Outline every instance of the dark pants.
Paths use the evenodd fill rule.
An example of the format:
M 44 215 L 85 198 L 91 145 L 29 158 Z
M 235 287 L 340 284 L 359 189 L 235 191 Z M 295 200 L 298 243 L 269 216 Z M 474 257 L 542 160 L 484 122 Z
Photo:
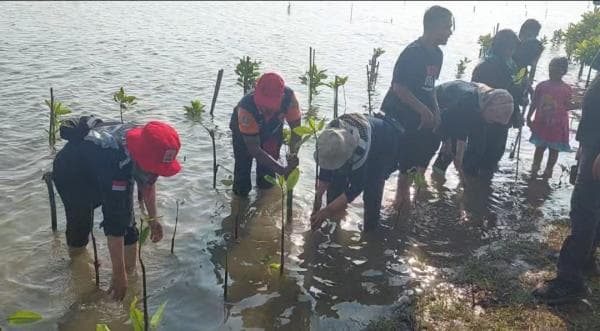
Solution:
M 463 161 L 463 168 L 466 174 L 473 176 L 481 176 L 491 177 L 498 167 L 498 164 L 505 152 L 508 133 L 508 127 L 497 124 L 489 124 L 480 127 L 469 135 L 466 149 Z
M 600 181 L 592 179 L 592 167 L 595 159 L 598 154 L 597 150 L 589 150 L 583 145 L 577 179 L 571 199 L 571 209 L 570 213 L 571 223 L 571 233 L 565 240 L 561 248 L 558 266 L 558 277 L 565 281 L 577 284 L 583 284 L 583 271 L 586 266 L 593 261 L 595 252 L 600 243 Z
M 382 200 L 384 191 L 385 181 L 393 171 L 397 169 L 401 151 L 405 137 L 394 125 L 389 123 L 385 120 L 376 119 L 371 121 L 372 129 L 372 142 L 368 157 L 365 164 L 360 168 L 354 171 L 365 171 L 368 177 L 364 181 L 362 195 L 363 193 L 364 211 L 364 230 L 367 231 L 376 227 L 379 222 Z M 333 200 L 346 191 L 349 186 L 349 178 L 348 173 L 336 171 L 330 184 L 327 191 L 327 204 L 331 203 Z
M 64 205 L 66 216 L 66 238 L 68 246 L 73 247 L 85 247 L 89 241 L 89 235 L 92 230 L 93 226 L 94 209 L 101 206 L 102 202 L 100 191 L 92 173 L 87 165 L 82 159 L 79 149 L 82 145 L 78 143 L 69 142 L 58 152 L 53 164 L 53 180 L 59 194 Z M 138 238 L 138 232 L 134 221 L 126 230 L 124 237 L 125 245 L 131 245 L 137 242 Z
M 233 131 L 232 138 L 235 162 L 234 169 L 234 176 L 233 191 L 236 195 L 246 197 L 252 189 L 251 176 L 251 170 L 254 157 L 249 152 L 241 134 Z M 279 155 L 282 142 L 282 136 L 278 135 L 267 139 L 261 139 L 261 147 L 276 160 L 279 159 Z M 256 162 L 256 183 L 258 188 L 263 189 L 271 188 L 273 185 L 263 178 L 267 175 L 274 177 L 274 172 L 267 167 Z
M 373 179 L 366 183 L 365 184 L 363 192 L 364 214 L 364 231 L 370 230 L 376 227 L 380 219 L 380 214 L 385 182 L 385 178 L 382 176 L 374 176 Z M 347 182 L 347 176 L 335 175 L 327 190 L 327 204 L 329 204 L 344 192 L 348 185 Z

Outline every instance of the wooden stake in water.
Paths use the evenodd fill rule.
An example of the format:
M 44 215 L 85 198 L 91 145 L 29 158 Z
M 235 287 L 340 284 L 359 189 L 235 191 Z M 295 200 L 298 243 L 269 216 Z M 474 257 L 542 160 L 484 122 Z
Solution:
M 369 65 L 366 65 L 367 79 L 367 83 L 368 101 L 368 110 L 370 115 L 372 113 L 372 109 L 371 94 L 372 93 L 371 88 L 371 78 L 370 74 Z
M 50 91 L 50 111 L 49 132 L 49 146 L 53 148 L 54 148 L 56 142 L 55 131 L 56 131 L 55 124 L 54 102 L 53 89 L 51 86 Z
M 214 129 L 210 129 L 212 130 L 208 130 L 210 137 L 211 137 L 213 154 L 213 189 L 216 189 L 216 185 L 218 169 L 218 166 L 216 158 L 216 150 L 215 133 Z
M 149 330 L 148 312 L 147 291 L 146 272 L 142 257 L 142 241 L 138 239 L 138 261 L 139 261 L 142 273 L 143 297 L 143 302 L 144 324 L 144 330 L 147 331 Z M 144 227 L 144 220 L 142 217 L 140 220 L 140 233 L 143 233 Z
M 98 289 L 100 281 L 99 274 L 99 264 L 97 250 L 97 246 L 95 236 L 93 230 L 93 210 L 92 212 L 92 221 L 91 232 L 90 230 L 93 245 L 94 261 L 95 276 L 96 286 Z
M 51 213 L 51 227 L 53 232 L 57 232 L 57 223 L 56 208 L 55 195 L 53 185 L 52 176 L 52 172 L 47 172 L 43 175 L 42 179 L 46 182 L 49 198 Z
M 224 286 L 224 301 L 227 301 L 228 293 L 228 252 L 229 248 L 226 242 L 226 246 L 225 265 Z
M 174 230 L 171 242 L 171 254 L 175 253 L 174 252 L 174 249 L 175 239 L 177 227 L 178 222 L 179 204 L 179 200 L 176 200 L 176 214 Z
M 338 92 L 339 86 L 338 88 L 337 83 L 334 87 L 334 105 L 333 109 L 334 113 L 334 118 L 335 120 L 338 116 Z M 335 80 L 337 80 L 337 76 L 336 75 Z
M 223 69 L 218 70 L 218 74 L 214 92 L 213 95 L 210 112 L 211 117 L 214 116 L 214 111 L 221 83 L 223 75 Z
M 282 188 L 282 214 L 281 237 L 280 241 L 281 245 L 280 268 L 280 276 L 284 275 L 283 274 L 284 266 L 284 237 L 285 227 L 284 214 L 284 210 L 285 206 L 284 205 L 283 194 L 285 194 L 284 188 Z
M 353 3 L 351 3 L 350 19 L 350 22 L 352 22 L 353 12 Z

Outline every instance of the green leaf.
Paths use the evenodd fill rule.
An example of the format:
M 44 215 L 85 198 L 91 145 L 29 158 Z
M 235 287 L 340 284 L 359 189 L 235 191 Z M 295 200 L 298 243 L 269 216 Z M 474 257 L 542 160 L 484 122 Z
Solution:
M 9 325 L 22 325 L 34 323 L 44 318 L 39 313 L 27 310 L 19 310 L 14 313 L 7 318 Z
M 151 227 L 147 226 L 141 231 L 140 240 L 140 244 L 143 245 L 147 239 L 150 233 L 150 228 Z
M 281 188 L 285 188 L 284 187 L 286 183 L 286 181 L 285 177 L 277 174 L 276 176 L 278 182 L 278 186 Z
M 110 328 L 105 324 L 97 324 L 96 327 L 96 331 L 110 331 Z
M 311 134 L 316 128 L 315 121 L 314 117 L 310 117 L 308 118 L 309 126 L 312 129 Z
M 312 132 L 311 128 L 303 126 L 299 126 L 295 128 L 294 127 L 293 131 L 295 134 L 301 137 L 312 134 Z
M 273 269 L 278 271 L 281 267 L 282 266 L 278 263 L 271 263 L 269 266 L 270 269 Z
M 317 131 L 316 129 L 317 132 L 322 130 L 324 128 L 325 124 L 325 120 L 323 118 L 319 123 L 317 127 Z
M 153 329 L 157 329 L 163 317 L 164 313 L 165 307 L 168 301 L 167 301 L 163 303 L 162 303 L 152 317 L 150 321 L 150 327 Z
M 277 181 L 276 180 L 276 179 L 269 175 L 265 175 L 264 178 L 266 181 L 274 185 L 278 185 Z
M 225 179 L 221 180 L 221 183 L 225 186 L 232 186 L 233 182 L 233 180 L 231 179 Z
M 143 331 L 144 329 L 144 323 L 143 314 L 140 310 L 136 308 L 136 305 L 138 301 L 137 296 L 136 298 L 135 296 L 130 305 L 130 318 L 134 331 Z
M 295 168 L 288 176 L 286 182 L 287 192 L 292 191 L 296 184 L 298 183 L 300 172 L 298 168 Z

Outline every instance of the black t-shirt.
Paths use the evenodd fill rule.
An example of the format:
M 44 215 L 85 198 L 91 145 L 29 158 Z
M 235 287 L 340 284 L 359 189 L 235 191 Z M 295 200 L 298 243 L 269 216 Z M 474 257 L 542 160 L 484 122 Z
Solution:
M 406 87 L 424 104 L 432 111 L 434 110 L 434 96 L 435 80 L 438 79 L 443 61 L 443 54 L 440 48 L 428 49 L 424 47 L 419 39 L 413 42 L 406 47 L 397 59 L 394 69 L 392 84 L 396 83 Z M 394 92 L 393 92 L 391 85 L 382 103 L 381 110 L 386 113 L 395 116 L 406 129 L 408 131 L 416 131 L 420 124 L 420 116 L 406 104 L 402 102 Z
M 451 138 L 465 141 L 470 133 L 479 125 L 483 125 L 483 121 L 480 113 L 479 98 L 476 84 L 460 80 L 445 82 L 436 88 L 436 93 L 441 113 L 442 120 L 439 132 L 443 139 Z
M 600 75 L 598 75 L 590 85 L 584 96 L 582 107 L 582 117 L 578 129 L 576 137 L 579 142 L 600 153 Z

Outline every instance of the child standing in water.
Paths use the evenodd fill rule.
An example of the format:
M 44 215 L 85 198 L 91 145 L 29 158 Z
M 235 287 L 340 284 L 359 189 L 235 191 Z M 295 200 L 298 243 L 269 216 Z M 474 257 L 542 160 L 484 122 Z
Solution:
M 569 144 L 569 120 L 568 111 L 578 108 L 571 100 L 572 92 L 570 86 L 563 82 L 562 77 L 567 73 L 568 63 L 568 59 L 564 57 L 558 57 L 551 60 L 549 67 L 549 73 L 550 79 L 537 84 L 531 106 L 527 115 L 527 124 L 530 128 L 532 132 L 530 142 L 536 146 L 532 168 L 532 176 L 537 177 L 545 150 L 548 148 L 549 152 L 546 168 L 542 176 L 547 179 L 552 177 L 553 169 L 557 161 L 559 152 L 570 152 L 571 148 Z M 532 117 L 535 112 L 535 117 L 532 121 Z

